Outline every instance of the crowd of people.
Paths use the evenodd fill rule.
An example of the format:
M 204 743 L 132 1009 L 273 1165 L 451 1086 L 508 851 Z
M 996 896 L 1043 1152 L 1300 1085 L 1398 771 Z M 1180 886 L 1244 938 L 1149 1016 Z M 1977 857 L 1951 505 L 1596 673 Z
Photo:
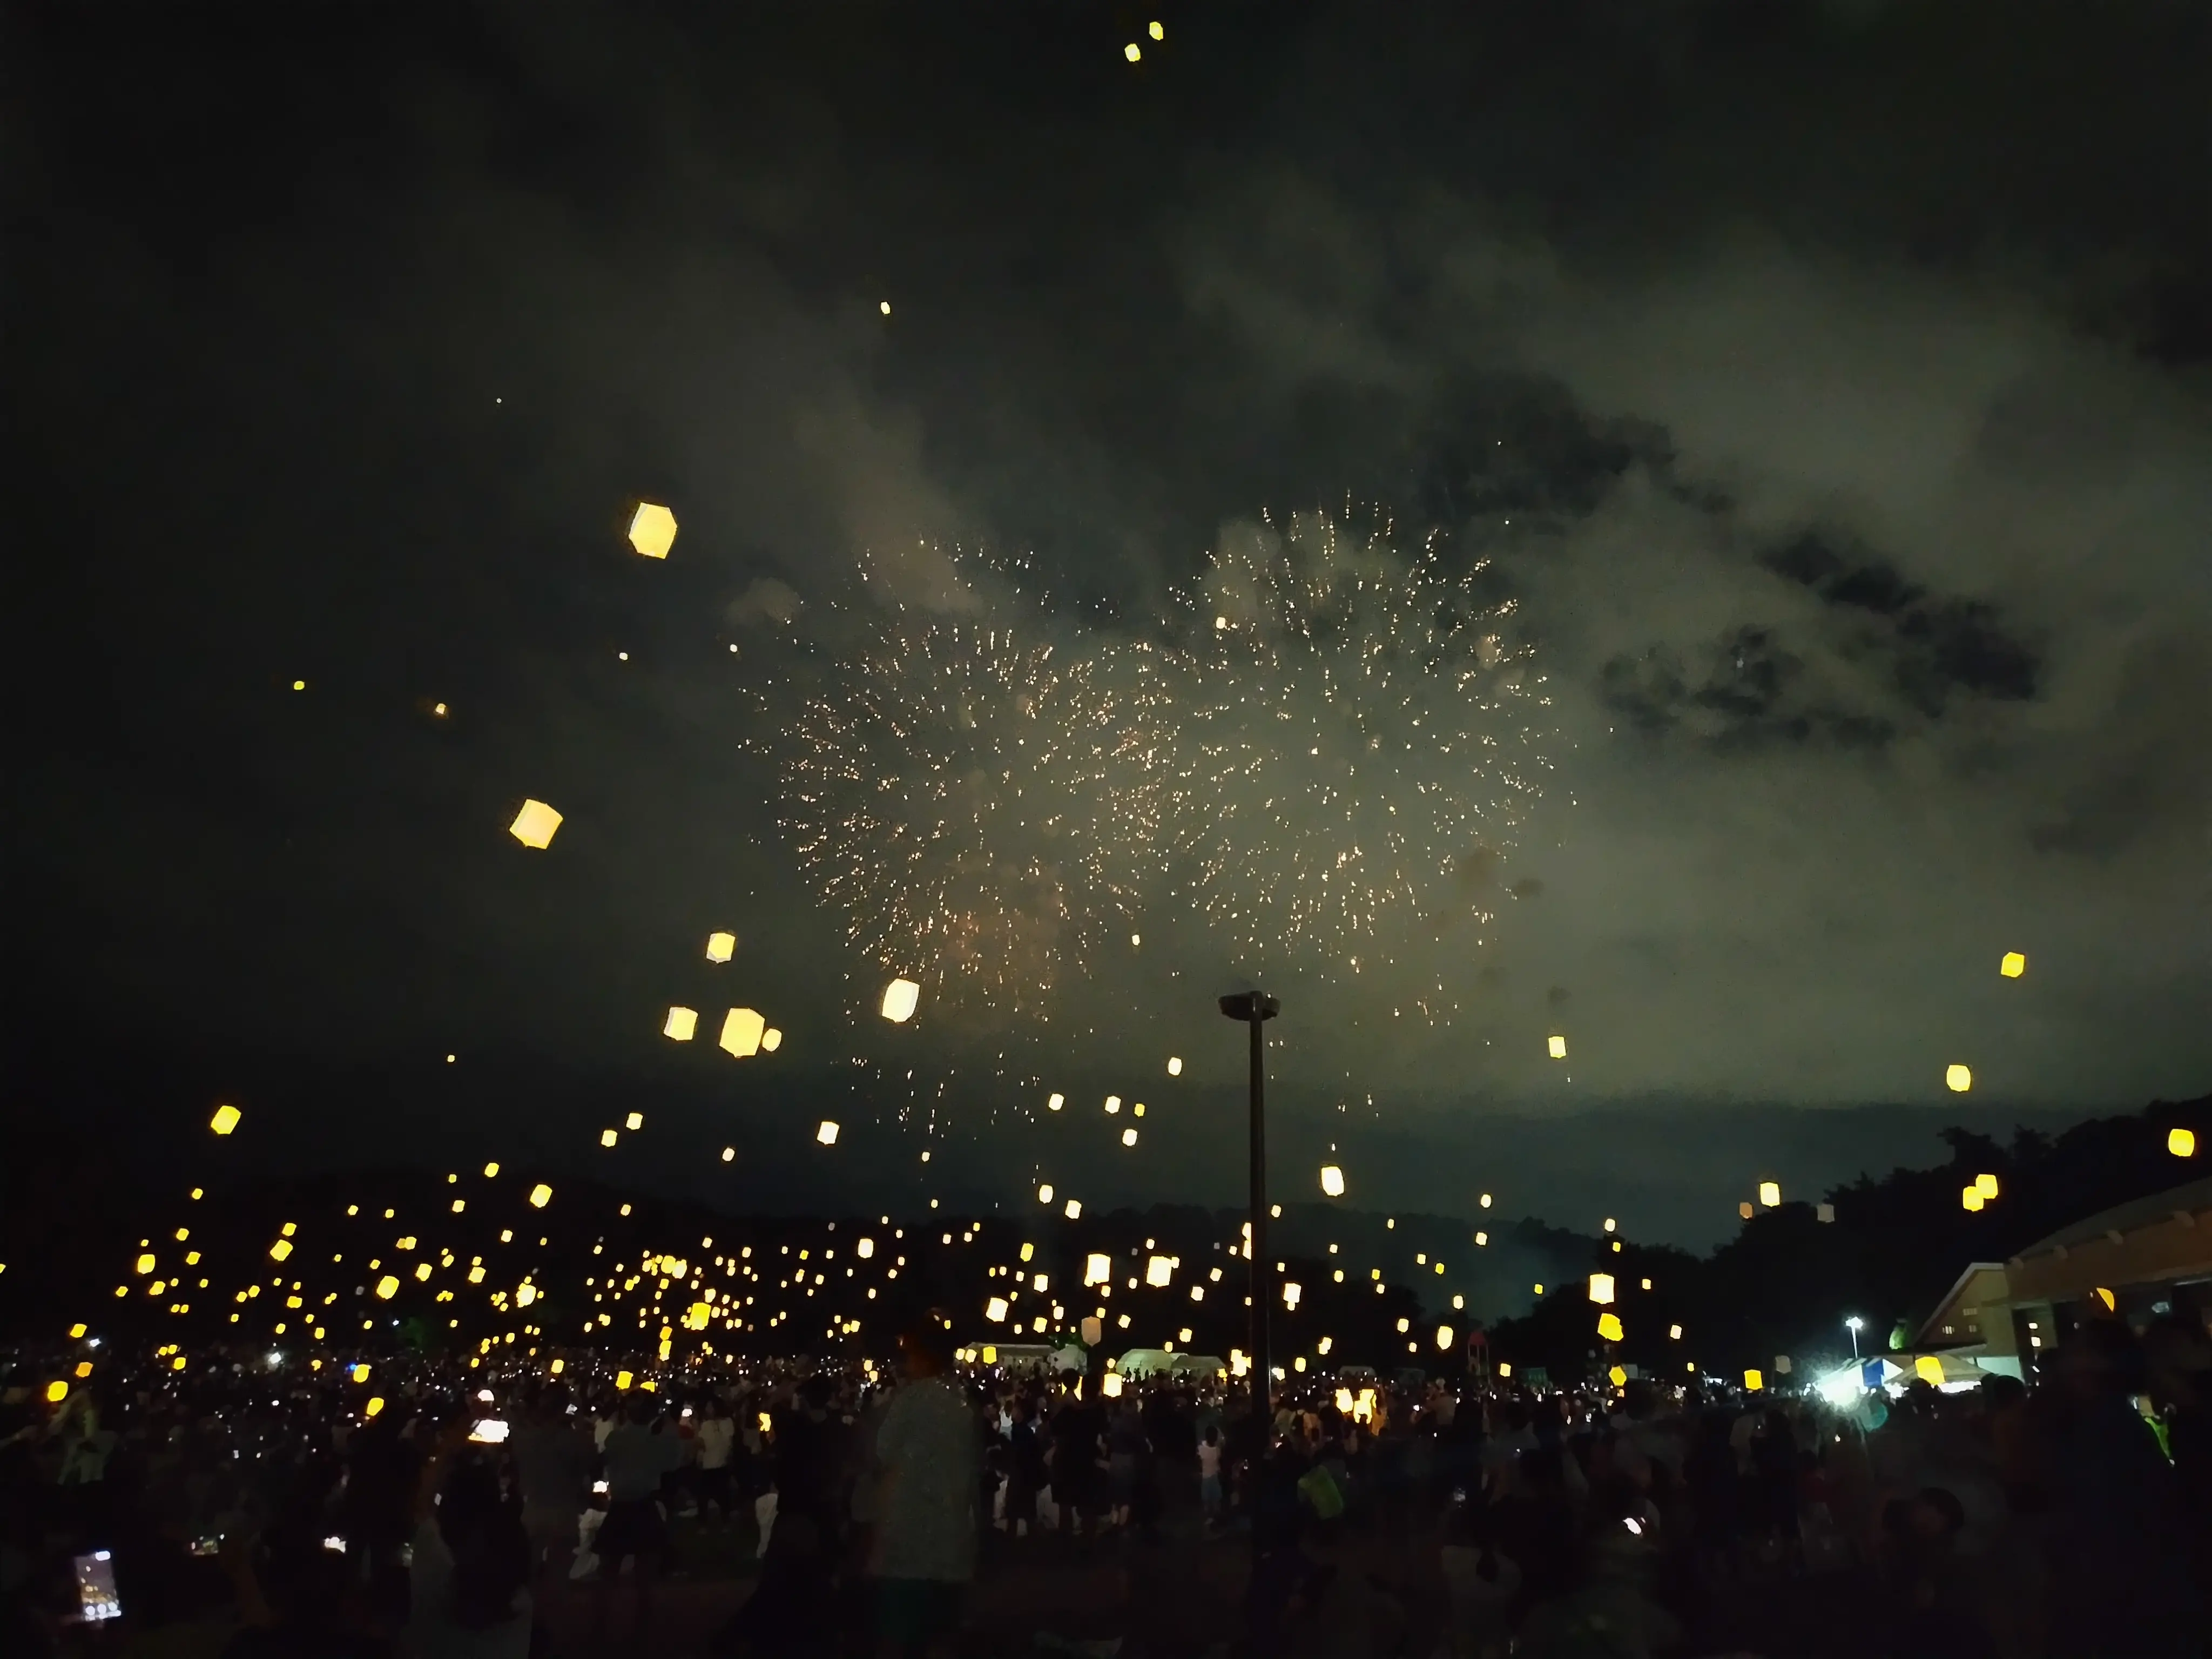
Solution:
M 1259 1655 L 1322 1650 L 1451 1656 L 1831 1651 L 1968 1659 L 2160 1659 L 2205 1651 L 2203 1577 L 2212 1532 L 2212 1455 L 2203 1429 L 2212 1351 L 2201 1331 L 2169 1323 L 2141 1336 L 2107 1319 L 2082 1326 L 2030 1389 L 2007 1376 L 1948 1395 L 1924 1385 L 1849 1401 L 1632 1382 L 1540 1393 L 1474 1375 L 1422 1382 L 1285 1377 L 1261 1416 L 1237 1378 L 962 1369 L 943 1325 L 927 1320 L 902 1338 L 896 1365 L 719 1364 L 617 1373 L 586 1354 L 511 1364 L 407 1353 L 318 1358 L 215 1352 L 100 1358 L 78 1386 L 40 1382 L 70 1356 L 19 1354 L 0 1421 L 0 1652 L 29 1655 L 167 1636 L 160 1651 L 259 1656 L 665 1651 L 656 1603 L 681 1531 L 732 1569 L 731 1601 L 706 1644 L 728 1654 L 959 1653 L 994 1576 L 1213 1553 L 1240 1563 L 1238 1598 L 1214 1647 Z

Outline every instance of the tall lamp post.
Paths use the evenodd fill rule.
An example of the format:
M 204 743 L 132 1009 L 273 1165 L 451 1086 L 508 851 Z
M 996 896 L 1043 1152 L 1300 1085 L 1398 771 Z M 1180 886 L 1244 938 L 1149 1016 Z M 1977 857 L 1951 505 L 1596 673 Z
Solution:
M 1855 1364 L 1859 1362 L 1861 1358 L 1857 1336 L 1864 1323 L 1861 1317 L 1855 1315 L 1847 1317 L 1844 1322 L 1850 1334 Z
M 1255 990 L 1220 997 L 1218 1006 L 1224 1017 L 1248 1024 L 1249 1034 L 1249 1268 L 1251 1364 L 1255 1377 L 1254 1409 L 1259 1425 L 1263 1455 L 1272 1430 L 1270 1355 L 1268 1340 L 1270 1267 L 1267 1240 L 1267 1208 L 1264 1129 L 1264 1022 L 1279 1014 L 1279 1000 Z

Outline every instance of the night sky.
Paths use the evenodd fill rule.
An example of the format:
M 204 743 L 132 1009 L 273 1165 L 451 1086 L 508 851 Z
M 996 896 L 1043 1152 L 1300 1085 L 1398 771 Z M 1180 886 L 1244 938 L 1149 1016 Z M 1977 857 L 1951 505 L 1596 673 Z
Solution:
M 1462 1210 L 1478 1189 L 1559 1220 L 1705 1240 L 1770 1170 L 1799 1189 L 1936 1154 L 1938 1125 L 2008 1126 L 2202 1094 L 2210 1082 L 2212 414 L 2212 39 L 2197 7 L 1879 0 L 1574 0 L 1547 4 L 1025 4 L 19 9 L 4 28 L 11 908 L 16 1100 L 160 1137 L 237 1097 L 279 1162 L 422 1158 L 526 1139 L 581 1169 L 753 1203 L 1004 1200 L 1079 1170 L 1098 1201 L 1237 1195 L 1242 1045 L 1213 997 L 1258 980 L 1279 994 L 1278 1182 L 1304 1199 L 1332 1158 L 1363 1206 Z M 908 1027 L 874 1016 L 887 970 L 787 834 L 793 733 L 910 630 L 1006 627 L 1066 664 L 1203 647 L 1209 555 L 1316 511 L 1389 532 L 1391 571 L 1424 546 L 1506 611 L 1540 696 L 1541 789 L 1508 836 L 1417 848 L 1438 879 L 1364 945 L 1255 949 L 1218 924 L 1172 848 L 1145 848 L 1133 890 L 1059 932 L 1050 981 L 1015 954 L 938 984 Z M 1255 879 L 1307 810 L 1200 771 L 1183 793 Z M 740 1063 L 711 1046 L 724 1007 L 763 1009 L 786 1045 Z M 665 562 L 623 541 L 638 501 L 666 502 L 681 527 Z M 543 853 L 506 834 L 527 797 L 566 815 Z M 596 1149 L 617 1102 L 653 1114 L 636 1149 Z M 1124 1150 L 1106 1093 L 1149 1103 L 1142 1146 Z M 658 1035 L 671 1004 L 702 1011 L 688 1050 Z M 1280 689 L 1285 715 L 1331 717 L 1301 684 Z M 1195 727 L 1169 710 L 1153 734 L 1181 755 Z

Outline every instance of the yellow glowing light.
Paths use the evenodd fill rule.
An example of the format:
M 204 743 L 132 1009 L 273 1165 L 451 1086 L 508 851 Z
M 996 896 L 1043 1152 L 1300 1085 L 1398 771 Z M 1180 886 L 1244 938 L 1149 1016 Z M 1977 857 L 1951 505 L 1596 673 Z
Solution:
M 612 1128 L 608 1128 L 602 1131 L 599 1142 L 605 1148 L 612 1148 L 617 1145 L 618 1138 L 617 1131 Z
M 673 514 L 665 506 L 641 501 L 635 511 L 627 536 L 635 550 L 642 556 L 656 559 L 667 558 L 678 529 Z
M 911 1018 L 918 1006 L 921 987 L 915 982 L 902 977 L 893 979 L 884 988 L 880 1005 L 880 1013 L 884 1018 L 896 1024 L 902 1024 Z
M 59 1404 L 67 1397 L 69 1388 L 67 1382 L 58 1380 L 48 1383 L 45 1392 L 45 1397 L 48 1403 Z
M 719 931 L 710 933 L 706 947 L 706 957 L 709 962 L 720 964 L 727 963 L 732 957 L 737 943 L 736 936 L 732 933 Z
M 149 1253 L 143 1253 L 137 1257 L 134 1265 L 134 1271 L 142 1275 L 149 1273 L 153 1270 L 155 1261 L 155 1256 Z
M 1049 1183 L 1040 1185 L 1037 1194 L 1040 1203 L 1049 1204 L 1053 1201 L 1054 1189 Z M 1026 1247 L 1023 1260 L 1028 1260 Z
M 1917 1379 L 1927 1382 L 1932 1386 L 1940 1388 L 1945 1380 L 1943 1366 L 1939 1357 L 1933 1355 L 1920 1355 L 1915 1360 L 1915 1372 Z
M 2094 1295 L 2108 1312 L 2116 1310 L 2116 1295 L 2111 1289 L 2105 1287 L 2095 1287 Z
M 688 1007 L 671 1006 L 664 1024 L 664 1036 L 677 1042 L 690 1042 L 695 1036 L 698 1018 L 696 1011 Z
M 1754 1213 L 1754 1206 L 1748 1200 L 1744 1200 L 1739 1203 L 1738 1211 L 1741 1218 L 1749 1220 Z
M 761 1014 L 750 1008 L 733 1008 L 727 1011 L 718 1045 L 734 1058 L 747 1058 L 757 1054 L 766 1029 L 766 1022 Z
M 1170 1056 L 1167 1062 L 1167 1073 L 1170 1076 L 1179 1076 L 1182 1068 L 1182 1060 L 1178 1057 Z
M 1608 1310 L 1600 1316 L 1596 1328 L 1598 1335 L 1604 1340 L 1616 1342 L 1623 1340 L 1623 1328 L 1618 1316 Z
M 389 1300 L 395 1295 L 399 1286 L 399 1281 L 396 1276 L 387 1274 L 380 1278 L 374 1287 L 374 1295 L 380 1299 Z
M 1781 1201 L 1781 1191 L 1778 1182 L 1771 1181 L 1765 1181 L 1759 1183 L 1758 1198 L 1759 1205 L 1768 1207 L 1777 1207 Z
M 540 849 L 547 848 L 562 821 L 562 815 L 549 805 L 533 799 L 527 799 L 511 823 L 508 832 L 526 847 Z
M 552 1194 L 552 1190 L 549 1184 L 540 1183 L 533 1187 L 527 1200 L 532 1207 L 544 1208 L 549 1203 Z
M 272 1260 L 281 1262 L 287 1259 L 292 1252 L 293 1247 L 289 1240 L 279 1238 L 270 1249 L 269 1255 Z
M 1566 1039 L 1563 1035 L 1553 1034 L 1547 1038 L 1547 1046 L 1550 1057 L 1558 1060 L 1565 1059 L 1567 1051 Z
M 1681 1325 L 1677 1323 L 1670 1325 L 1668 1332 L 1669 1339 L 1678 1340 L 1681 1339 L 1683 1329 Z
M 1064 1105 L 1064 1094 L 1054 1092 L 1049 1096 L 1048 1102 L 1048 1109 L 1055 1112 L 1061 1110 Z
M 879 313 L 887 317 L 891 314 L 891 303 L 886 300 L 879 302 Z
M 1995 1200 L 1999 1194 L 1999 1180 L 1993 1173 L 1981 1173 L 1976 1176 L 1974 1185 L 1986 1200 Z
M 721 1152 L 721 1161 L 727 1163 L 733 1162 L 735 1155 L 734 1146 L 726 1146 Z
M 1083 1210 L 1079 1200 L 1071 1198 L 1066 1201 L 1063 1212 L 1066 1218 L 1071 1220 L 1079 1219 Z
M 1133 64 L 1140 60 L 1141 55 L 1141 49 L 1136 43 L 1133 42 L 1127 45 L 1124 49 L 1125 57 L 1127 61 Z
M 2178 1158 L 2188 1158 L 2193 1156 L 2196 1147 L 2196 1138 L 2192 1130 L 2185 1127 L 2176 1127 L 2169 1131 L 2166 1141 L 2166 1148 L 2170 1154 Z
M 217 1108 L 210 1120 L 210 1127 L 217 1136 L 227 1136 L 233 1133 L 242 1117 L 241 1112 L 234 1105 L 222 1104 Z
M 1762 1391 L 1765 1385 L 1762 1373 L 1757 1368 L 1745 1370 L 1743 1380 L 1745 1389 L 1750 1392 Z
M 365 1382 L 370 1375 L 370 1367 L 366 1362 L 358 1362 L 350 1368 L 349 1374 L 350 1380 L 356 1384 Z
M 1613 1304 L 1615 1299 L 1615 1282 L 1613 1275 L 1595 1272 L 1589 1276 L 1588 1293 L 1589 1301 L 1601 1305 Z
M 826 1119 L 820 1121 L 816 1136 L 817 1142 L 824 1146 L 834 1146 L 838 1139 L 839 1125 L 836 1122 Z
M 1164 27 L 1159 21 L 1154 21 L 1148 25 L 1148 33 L 1151 39 L 1157 42 L 1164 40 Z
M 616 1386 L 618 1391 L 626 1391 L 632 1387 L 635 1381 L 634 1374 L 627 1370 L 619 1370 L 616 1380 Z
M 1454 1335 L 1453 1328 L 1447 1325 L 1439 1325 L 1437 1333 L 1437 1346 L 1441 1350 L 1449 1350 L 1452 1345 Z
M 1950 1091 L 1962 1093 L 1969 1091 L 1972 1085 L 1972 1073 L 1966 1065 L 1954 1063 L 1946 1067 L 1945 1082 Z
M 483 1173 L 486 1178 L 495 1178 L 499 1171 L 500 1166 L 496 1161 L 489 1163 L 484 1166 Z
M 761 1048 L 763 1053 L 773 1053 L 780 1048 L 784 1035 L 778 1028 L 769 1027 L 763 1031 L 761 1040 Z
M 1104 1099 L 1104 1110 L 1109 1115 L 1117 1115 L 1121 1109 L 1122 1102 L 1120 1097 L 1109 1094 Z
M 994 1323 L 1005 1322 L 1010 1306 L 1006 1298 L 994 1296 L 986 1303 L 985 1316 L 988 1322 Z
M 1112 1259 L 1105 1254 L 1092 1253 L 1086 1255 L 1084 1281 L 1085 1287 L 1110 1282 L 1112 1273 Z
M 1512 1368 L 1510 1363 L 1501 1362 L 1495 1368 L 1498 1376 L 1503 1379 L 1510 1379 L 1512 1375 Z
M 1320 1184 L 1325 1194 L 1331 1197 L 1341 1197 L 1345 1190 L 1345 1181 L 1340 1166 L 1323 1165 L 1320 1171 Z
M 642 1128 L 643 1119 L 641 1112 L 632 1111 L 626 1116 L 625 1127 L 633 1133 Z
M 1961 1199 L 1962 1207 L 1969 1212 L 1978 1212 L 1984 1207 L 1986 1200 L 1977 1186 L 1968 1185 L 1962 1189 Z
M 2027 960 L 2025 954 L 2016 951 L 2004 953 L 2001 960 L 2000 971 L 2004 977 L 2019 978 L 2025 973 Z
M 1133 1146 L 1138 1142 L 1139 1132 L 1133 1127 L 1122 1131 L 1121 1142 L 1125 1146 Z

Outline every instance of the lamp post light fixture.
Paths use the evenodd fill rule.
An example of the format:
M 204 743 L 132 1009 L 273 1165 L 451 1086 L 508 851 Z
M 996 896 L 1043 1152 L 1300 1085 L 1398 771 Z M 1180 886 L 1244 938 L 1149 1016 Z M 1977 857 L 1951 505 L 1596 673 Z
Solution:
M 1270 1264 L 1267 1240 L 1267 1208 L 1264 1132 L 1264 1023 L 1280 1013 L 1278 999 L 1255 990 L 1220 997 L 1218 1003 L 1224 1017 L 1248 1024 L 1249 1034 L 1249 1229 L 1251 1364 L 1254 1411 L 1260 1428 L 1262 1456 L 1270 1442 L 1273 1423 L 1269 1342 Z
M 1855 1315 L 1847 1317 L 1844 1322 L 1850 1334 L 1855 1363 L 1860 1360 L 1858 1334 L 1865 1323 L 1861 1317 Z

